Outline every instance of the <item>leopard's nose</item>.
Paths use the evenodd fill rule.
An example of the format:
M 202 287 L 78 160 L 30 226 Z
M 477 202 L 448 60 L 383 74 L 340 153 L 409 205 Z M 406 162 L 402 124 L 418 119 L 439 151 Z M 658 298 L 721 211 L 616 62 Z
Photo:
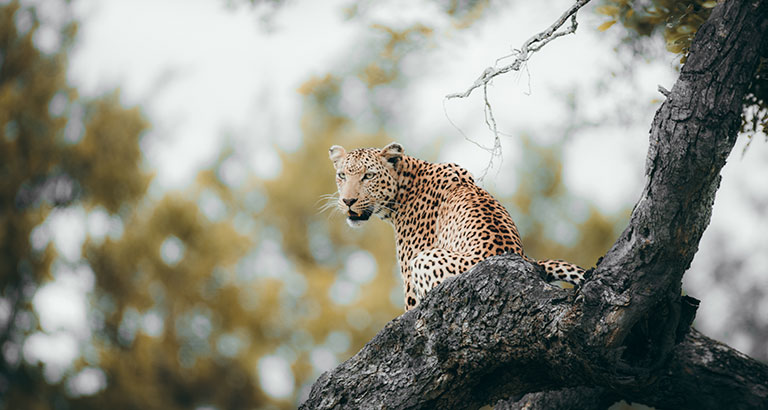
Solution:
M 359 199 L 355 198 L 347 198 L 341 200 L 349 207 L 350 207 Z

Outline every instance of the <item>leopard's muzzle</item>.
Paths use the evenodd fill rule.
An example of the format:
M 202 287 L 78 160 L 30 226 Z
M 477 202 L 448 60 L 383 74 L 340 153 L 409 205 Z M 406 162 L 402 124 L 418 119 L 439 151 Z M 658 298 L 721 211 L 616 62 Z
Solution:
M 348 210 L 348 219 L 351 221 L 366 221 L 370 218 L 372 214 L 372 210 L 369 208 L 365 208 L 361 213 L 357 213 L 351 210 L 352 209 Z

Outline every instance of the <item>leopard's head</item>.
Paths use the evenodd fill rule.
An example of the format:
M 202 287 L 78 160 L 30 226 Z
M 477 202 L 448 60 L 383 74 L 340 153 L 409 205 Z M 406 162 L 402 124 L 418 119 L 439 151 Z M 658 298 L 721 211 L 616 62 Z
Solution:
M 397 182 L 397 171 L 399 163 L 403 156 L 403 147 L 397 143 L 391 143 L 382 149 L 372 148 L 365 148 L 357 149 L 347 152 L 343 147 L 335 145 L 330 148 L 329 155 L 336 171 L 336 182 L 338 190 L 338 207 L 347 217 L 347 223 L 354 228 L 359 226 L 373 215 L 381 216 L 384 220 L 389 217 L 393 211 L 398 187 Z

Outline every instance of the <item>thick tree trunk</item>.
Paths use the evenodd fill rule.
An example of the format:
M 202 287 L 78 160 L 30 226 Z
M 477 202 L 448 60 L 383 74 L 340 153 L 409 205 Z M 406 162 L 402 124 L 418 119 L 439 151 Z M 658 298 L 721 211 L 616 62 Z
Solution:
M 658 110 L 652 126 L 647 165 L 647 184 L 631 215 L 630 224 L 581 289 L 574 292 L 543 284 L 538 269 L 513 254 L 492 258 L 433 290 L 419 307 L 392 321 L 356 355 L 319 378 L 302 408 L 475 408 L 507 398 L 523 397 L 532 409 L 546 402 L 541 408 L 571 408 L 577 398 L 598 408 L 611 399 L 622 398 L 664 408 L 768 408 L 768 367 L 695 332 L 687 333 L 696 303 L 680 296 L 680 282 L 696 251 L 702 234 L 708 224 L 721 169 L 734 144 L 740 122 L 742 100 L 768 37 L 768 0 L 729 0 L 717 6 L 692 43 L 689 58 L 666 101 Z M 520 403 L 501 402 L 499 408 L 516 408 Z
M 446 281 L 437 292 L 431 292 L 420 307 L 393 320 L 356 355 L 318 379 L 304 408 L 475 408 L 524 393 L 578 386 L 601 386 L 612 392 L 598 396 L 595 402 L 604 403 L 603 397 L 612 399 L 621 398 L 666 408 L 720 409 L 725 408 L 759 408 L 768 405 L 768 367 L 693 331 L 674 347 L 666 364 L 638 383 L 623 370 L 628 365 L 622 364 L 620 348 L 615 366 L 603 368 L 582 357 L 590 338 L 600 332 L 573 334 L 580 315 L 573 310 L 583 308 L 582 298 L 570 291 L 543 284 L 536 268 L 515 254 L 491 258 L 465 274 Z M 626 343 L 634 346 L 644 340 L 644 334 L 630 335 Z M 578 389 L 570 389 L 570 397 L 585 397 Z M 600 380 L 612 380 L 612 384 L 603 384 Z M 550 402 L 541 408 L 551 408 Z M 570 408 L 567 402 L 561 408 Z

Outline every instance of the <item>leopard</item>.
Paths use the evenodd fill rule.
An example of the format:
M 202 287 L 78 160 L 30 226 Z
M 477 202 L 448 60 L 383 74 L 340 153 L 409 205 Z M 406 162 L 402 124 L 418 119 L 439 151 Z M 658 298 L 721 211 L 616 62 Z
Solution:
M 560 259 L 535 260 L 525 255 L 520 235 L 512 218 L 503 205 L 484 189 L 477 185 L 470 172 L 454 163 L 433 163 L 406 155 L 401 144 L 393 142 L 381 148 L 360 148 L 349 151 L 337 144 L 329 148 L 329 156 L 336 171 L 337 207 L 346 217 L 346 221 L 351 227 L 359 228 L 374 215 L 391 224 L 395 232 L 397 262 L 404 284 L 405 312 L 419 305 L 428 292 L 448 278 L 464 273 L 486 258 L 507 253 L 517 254 L 527 260 L 544 268 L 547 281 L 566 287 L 579 287 L 585 279 L 585 269 Z

